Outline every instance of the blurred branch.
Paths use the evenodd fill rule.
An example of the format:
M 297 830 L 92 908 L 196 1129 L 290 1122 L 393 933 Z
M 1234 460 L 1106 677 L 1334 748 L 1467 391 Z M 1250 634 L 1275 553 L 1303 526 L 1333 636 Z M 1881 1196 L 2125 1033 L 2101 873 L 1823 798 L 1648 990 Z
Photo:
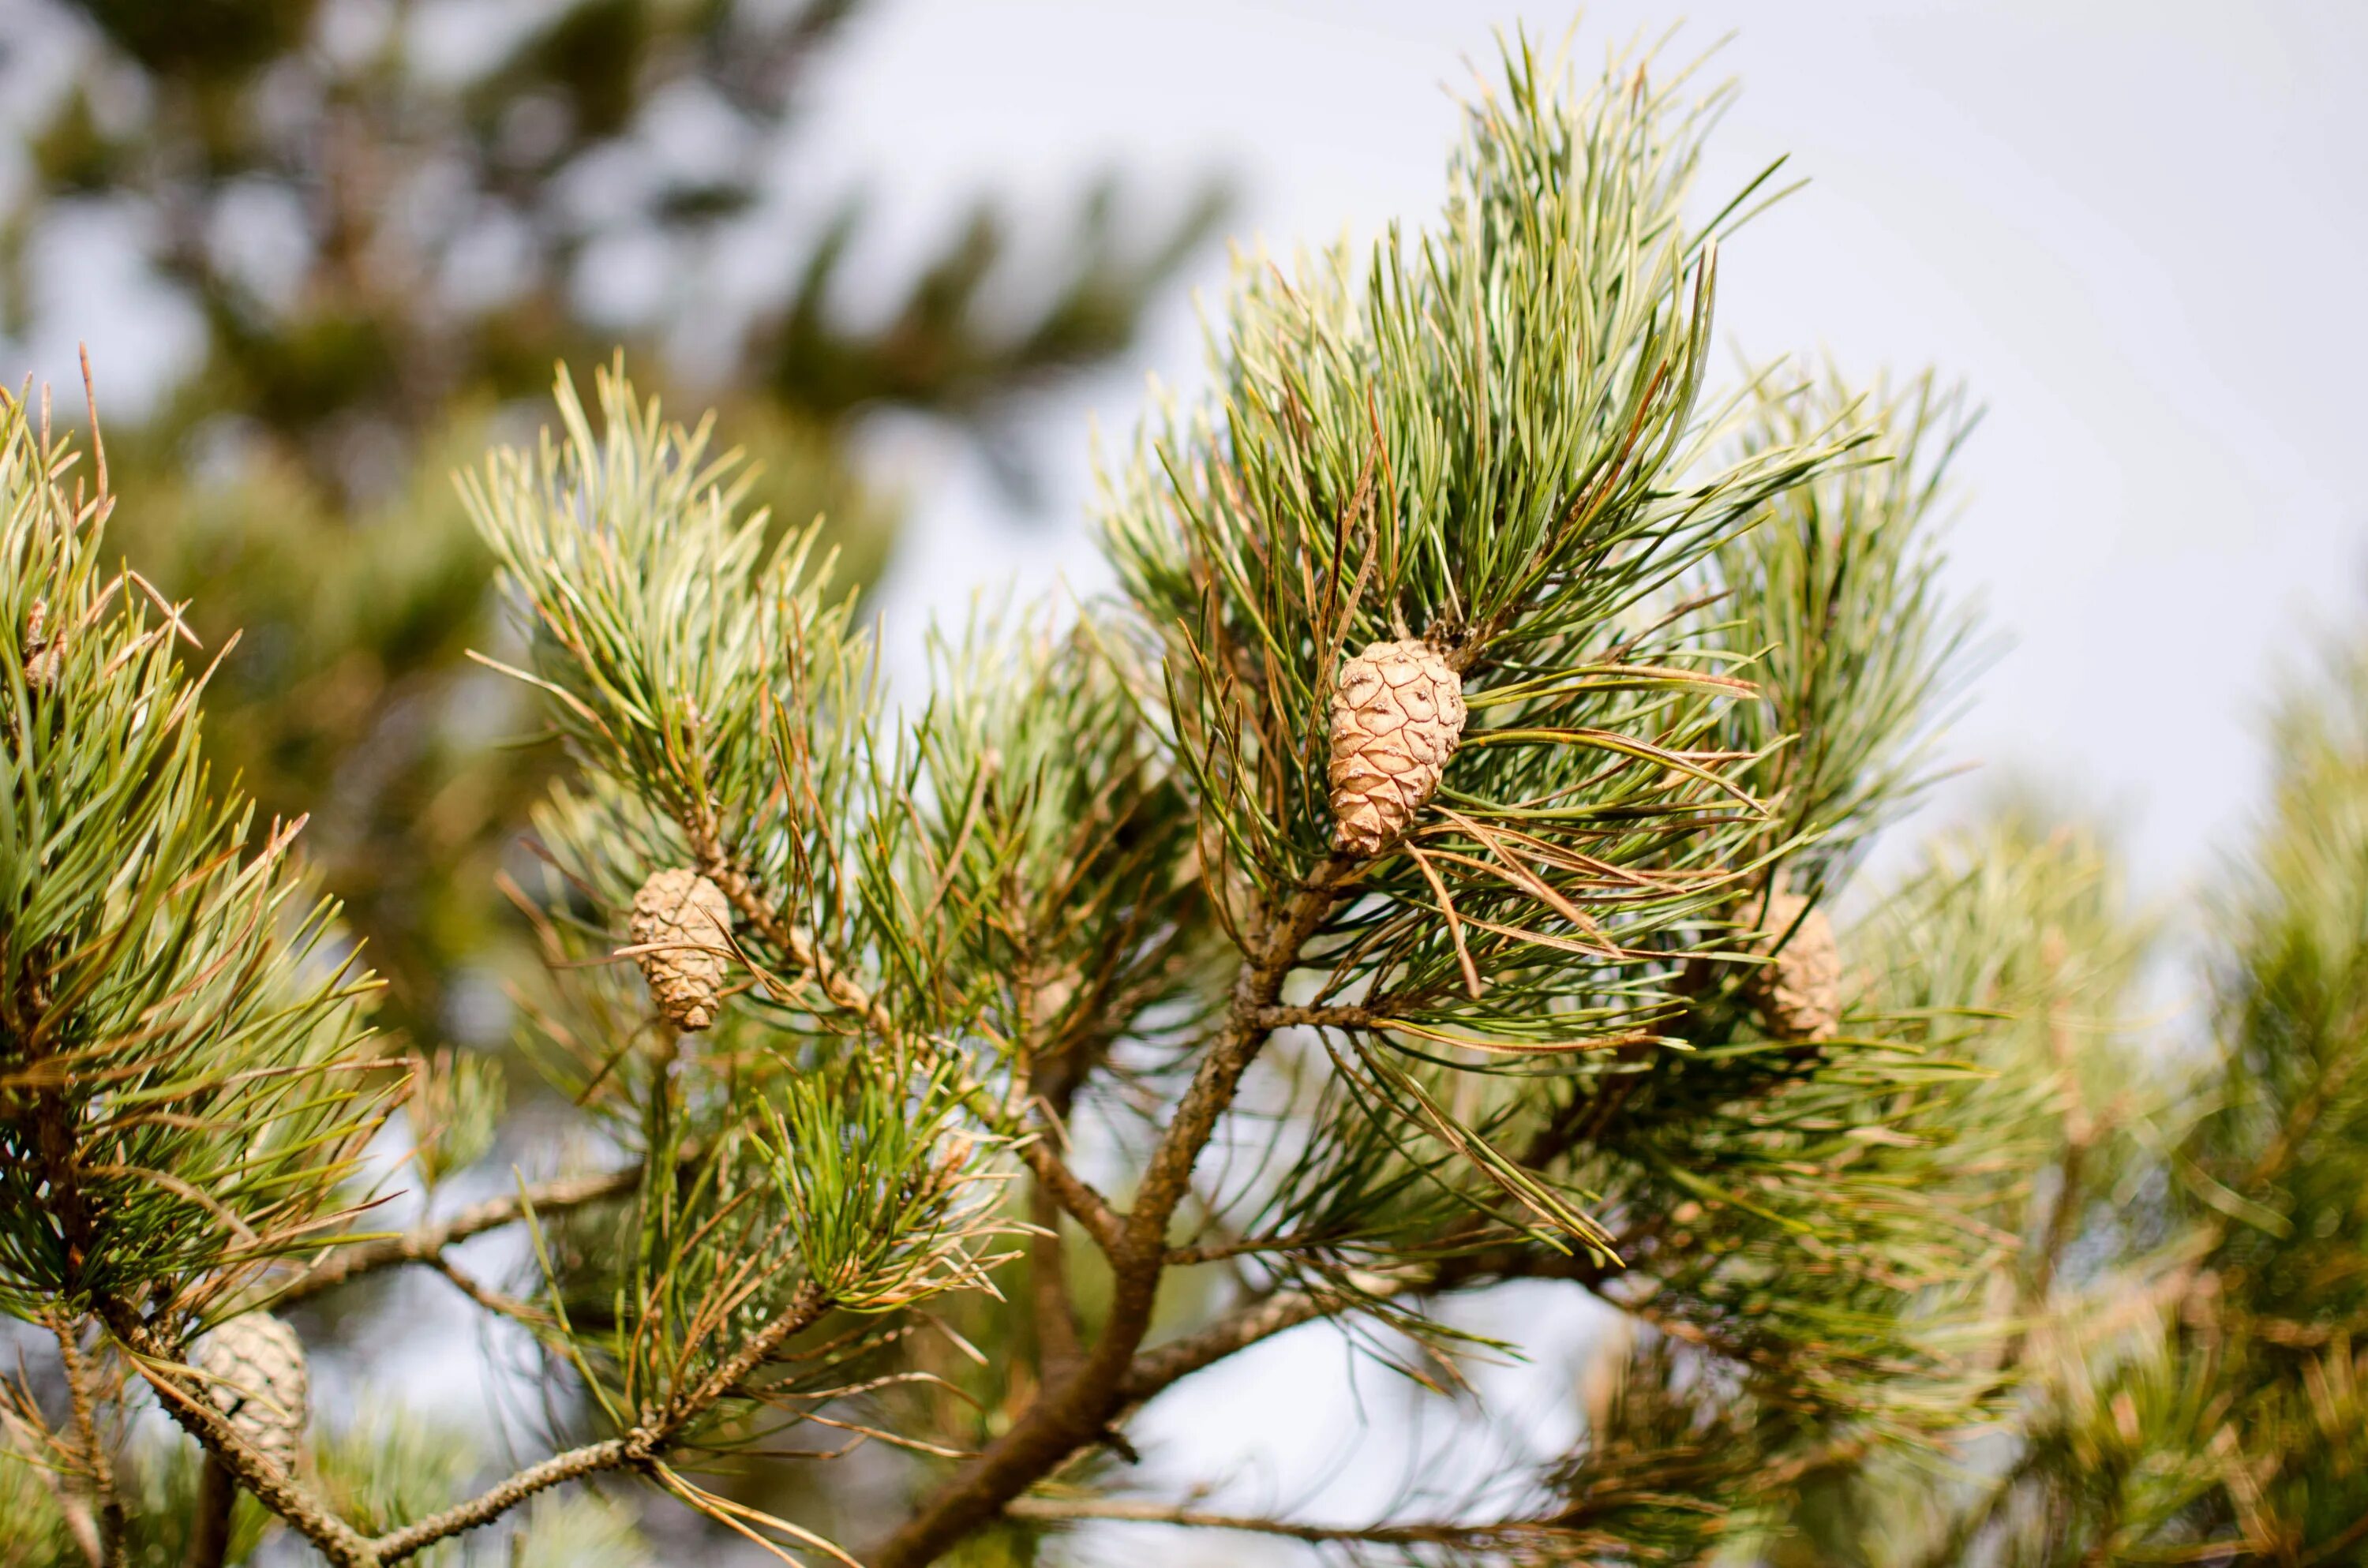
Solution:
M 79 1459 L 85 1472 L 97 1508 L 97 1560 L 111 1568 L 123 1549 L 125 1516 L 116 1483 L 111 1459 L 98 1429 L 91 1369 L 80 1349 L 77 1323 L 60 1312 L 51 1316 L 49 1324 L 59 1348 L 63 1371 L 66 1380 Z
M 97 1525 L 87 1501 L 72 1491 L 52 1454 L 57 1439 L 40 1421 L 39 1412 L 28 1392 L 11 1382 L 6 1402 L 0 1403 L 0 1431 L 21 1463 L 40 1479 L 76 1545 L 92 1568 L 107 1568 Z
M 1264 1517 L 1218 1514 L 1182 1506 L 1124 1499 L 1029 1497 L 1015 1498 L 1005 1511 L 1014 1517 L 1044 1521 L 1100 1520 L 1145 1523 L 1260 1534 L 1312 1543 L 1356 1543 L 1399 1546 L 1503 1547 L 1519 1541 L 1542 1542 L 1573 1533 L 1544 1519 L 1519 1519 L 1476 1522 L 1432 1521 L 1332 1526 Z
M 547 1326 L 556 1322 L 552 1314 L 533 1306 L 529 1303 L 486 1286 L 440 1253 L 426 1261 L 451 1284 L 476 1303 L 486 1310 L 531 1327 Z
M 359 1277 L 387 1267 L 416 1264 L 446 1268 L 441 1254 L 449 1246 L 534 1215 L 561 1212 L 634 1192 L 643 1178 L 643 1168 L 638 1165 L 611 1173 L 554 1180 L 522 1187 L 518 1193 L 476 1204 L 441 1221 L 429 1222 L 406 1233 L 359 1242 L 322 1254 L 271 1296 L 274 1306 L 303 1301 Z M 686 1165 L 697 1158 L 697 1149 L 686 1149 L 680 1157 Z

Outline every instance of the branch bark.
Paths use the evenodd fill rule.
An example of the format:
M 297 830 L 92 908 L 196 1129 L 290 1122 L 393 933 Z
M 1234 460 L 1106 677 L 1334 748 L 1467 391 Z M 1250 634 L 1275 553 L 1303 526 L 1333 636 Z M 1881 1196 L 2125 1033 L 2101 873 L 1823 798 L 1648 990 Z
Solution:
M 425 1223 L 405 1233 L 358 1242 L 321 1255 L 272 1297 L 273 1306 L 299 1303 L 367 1273 L 392 1267 L 416 1265 L 439 1267 L 442 1250 L 467 1239 L 521 1221 L 530 1209 L 538 1214 L 561 1211 L 634 1191 L 642 1180 L 642 1168 L 636 1165 L 620 1171 L 534 1184 L 518 1193 L 476 1204 L 444 1220 Z M 696 1152 L 686 1150 L 686 1160 Z
M 1045 1520 L 1110 1520 L 1253 1533 L 1314 1543 L 1357 1543 L 1373 1545 L 1502 1546 L 1517 1540 L 1543 1540 L 1573 1533 L 1546 1520 L 1452 1521 L 1414 1521 L 1358 1526 L 1331 1526 L 1268 1517 L 1227 1515 L 1175 1505 L 1128 1499 L 1054 1499 L 1025 1497 L 1015 1499 L 1005 1510 L 1014 1517 Z
M 1272 1031 L 1263 1016 L 1275 1003 L 1304 947 L 1332 910 L 1358 860 L 1336 853 L 1326 857 L 1256 934 L 1257 948 L 1237 975 L 1224 1024 L 1212 1041 L 1145 1167 L 1136 1198 L 1112 1249 L 1113 1298 L 1105 1328 L 1086 1358 L 870 1556 L 874 1568 L 916 1568 L 935 1559 L 1081 1447 L 1097 1440 L 1124 1404 L 1133 1358 L 1148 1327 L 1166 1264 L 1167 1228 L 1190 1187 L 1190 1173 L 1247 1070 Z
M 94 1306 L 176 1422 L 196 1438 L 236 1480 L 319 1550 L 336 1568 L 381 1568 L 371 1542 L 250 1446 L 207 1399 L 192 1375 L 185 1382 L 177 1358 L 131 1307 L 119 1299 L 100 1298 Z
M 383 1536 L 373 1542 L 380 1565 L 395 1563 L 437 1542 L 488 1522 L 535 1494 L 563 1483 L 606 1470 L 642 1467 L 655 1460 L 683 1429 L 735 1388 L 785 1342 L 820 1320 L 831 1308 L 828 1295 L 810 1281 L 799 1289 L 783 1311 L 689 1392 L 677 1394 L 655 1415 L 621 1437 L 577 1448 L 528 1468 L 475 1498 Z
M 89 1364 L 85 1360 L 78 1340 L 80 1324 L 61 1314 L 49 1323 L 59 1347 L 81 1460 L 89 1478 L 96 1511 L 97 1561 L 102 1568 L 113 1568 L 120 1562 L 125 1531 L 125 1516 L 115 1481 L 111 1459 L 98 1429 Z

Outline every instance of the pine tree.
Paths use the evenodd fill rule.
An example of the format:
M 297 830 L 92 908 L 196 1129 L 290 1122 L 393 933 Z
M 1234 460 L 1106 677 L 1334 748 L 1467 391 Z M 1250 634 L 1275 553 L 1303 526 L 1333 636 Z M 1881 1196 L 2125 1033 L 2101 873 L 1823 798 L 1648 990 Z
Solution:
M 539 397 L 554 359 L 590 360 L 622 337 L 646 373 L 696 336 L 699 383 L 722 392 L 723 425 L 760 468 L 761 498 L 785 521 L 829 517 L 851 581 L 877 578 L 903 497 L 871 493 L 848 449 L 864 414 L 884 406 L 928 411 L 970 432 L 1000 470 L 1024 482 L 1026 460 L 1008 430 L 1014 403 L 1120 349 L 1223 205 L 1213 185 L 1154 198 L 1108 178 L 1077 198 L 1074 219 L 1015 244 L 1018 218 L 988 194 L 973 200 L 878 325 L 849 320 L 845 262 L 866 231 L 860 193 L 790 244 L 777 296 L 744 320 L 720 320 L 710 278 L 755 243 L 744 230 L 798 143 L 804 101 L 860 6 L 849 0 L 476 2 L 446 13 L 328 0 L 83 0 L 36 6 L 25 25 L 73 40 L 73 74 L 28 130 L 25 180 L 0 203 L 0 336 L 28 329 L 30 244 L 51 220 L 83 206 L 138 214 L 129 243 L 202 323 L 202 357 L 140 429 L 114 428 L 117 478 L 142 499 L 115 522 L 117 546 L 191 613 L 210 644 L 242 632 L 244 653 L 221 672 L 210 746 L 268 811 L 313 818 L 306 852 L 336 883 L 388 987 L 381 1014 L 425 1046 L 472 1032 L 471 1001 L 532 958 L 502 950 L 513 928 L 493 887 L 518 818 L 548 780 L 529 756 L 495 745 L 529 719 L 464 653 L 495 635 L 486 564 L 449 483 L 519 399 Z M 621 246 L 661 256 L 667 287 L 647 301 L 605 301 L 598 288 Z
M 479 1067 L 398 1053 L 369 1033 L 370 990 L 335 915 L 203 767 L 184 613 L 102 552 L 115 490 L 22 401 L 0 405 L 6 821 L 0 979 L 0 1300 L 52 1346 L 9 1385 L 0 1538 L 26 1562 L 246 1562 L 270 1529 L 343 1566 L 442 1557 L 491 1536 L 522 1562 L 638 1562 L 631 1499 L 665 1496 L 781 1560 L 1055 1562 L 1084 1520 L 1269 1535 L 1375 1562 L 2346 1562 L 2368 1538 L 2358 1409 L 2368 886 L 2368 661 L 2347 655 L 2284 710 L 2272 810 L 2214 911 L 2212 1046 L 2175 1053 L 2132 1001 L 2153 946 L 2096 837 L 2024 809 L 1933 843 L 1904 876 L 1867 878 L 1869 845 L 1916 795 L 1975 629 L 1939 591 L 1939 535 L 1967 410 L 1929 377 L 1865 390 L 1771 363 L 1713 388 L 1711 332 L 1720 245 L 1775 173 L 1696 218 L 1702 149 L 1725 97 L 1622 56 L 1585 91 L 1517 45 L 1497 89 L 1471 102 L 1440 222 L 1354 255 L 1245 260 L 1213 342 L 1211 392 L 1156 411 L 1100 503 L 1118 594 L 1071 611 L 1019 608 L 946 638 L 926 706 L 888 706 L 869 631 L 819 535 L 752 511 L 741 460 L 604 369 L 588 406 L 563 371 L 553 429 L 471 468 L 461 491 L 518 620 L 510 674 L 538 697 L 565 765 L 531 822 L 541 877 L 518 892 L 549 969 L 524 1004 L 534 1054 L 580 1119 L 507 1195 L 456 1208 L 437 1188 L 484 1160 L 500 1109 Z M 1371 1357 L 1451 1397 L 1491 1344 L 1455 1325 L 1458 1302 L 1536 1280 L 1610 1308 L 1572 1451 L 1473 1497 L 1419 1496 L 1365 1525 L 1224 1514 L 1129 1485 L 1130 1420 L 1173 1387 L 1300 1324 L 1336 1323 Z M 285 1314 L 344 1280 L 425 1267 L 541 1347 L 551 1452 L 512 1468 L 388 1416 L 306 1426 L 304 1345 Z M 518 1277 L 482 1278 L 453 1249 L 496 1230 L 523 1237 Z M 393 1176 L 358 1159 L 397 1106 L 414 1157 Z M 372 1203 L 398 1185 L 427 1192 L 416 1225 L 374 1234 Z

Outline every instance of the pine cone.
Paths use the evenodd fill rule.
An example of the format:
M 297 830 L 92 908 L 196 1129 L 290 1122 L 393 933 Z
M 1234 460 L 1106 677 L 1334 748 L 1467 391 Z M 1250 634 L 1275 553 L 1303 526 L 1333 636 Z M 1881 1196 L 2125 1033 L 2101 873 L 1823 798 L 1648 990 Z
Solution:
M 24 678 L 28 688 L 35 693 L 45 691 L 55 682 L 63 663 L 62 631 L 52 631 L 46 625 L 48 607 L 45 598 L 36 598 L 28 612 L 22 644 Z
M 1780 1039 L 1805 1042 L 1829 1040 L 1839 1032 L 1842 966 L 1836 935 L 1827 915 L 1797 894 L 1781 892 L 1770 897 L 1763 921 L 1762 951 L 1773 949 L 1768 962 L 1759 969 L 1751 986 L 1752 997 L 1768 1032 Z
M 283 1471 L 292 1474 L 307 1425 L 308 1371 L 303 1347 L 292 1327 L 266 1312 L 249 1312 L 219 1325 L 199 1342 L 193 1365 L 207 1377 L 204 1393 L 213 1407 L 251 1448 Z
M 1331 710 L 1330 802 L 1337 822 L 1335 846 L 1347 852 L 1370 857 L 1406 828 L 1439 784 L 1442 768 L 1458 744 L 1466 715 L 1459 678 L 1438 650 L 1419 639 L 1373 644 L 1342 666 Z
M 729 901 L 716 884 L 689 869 L 672 869 L 653 873 L 635 895 L 629 925 L 634 947 L 649 949 L 634 955 L 661 1012 L 680 1030 L 706 1030 L 715 1019 L 727 963 L 725 955 L 732 915 Z

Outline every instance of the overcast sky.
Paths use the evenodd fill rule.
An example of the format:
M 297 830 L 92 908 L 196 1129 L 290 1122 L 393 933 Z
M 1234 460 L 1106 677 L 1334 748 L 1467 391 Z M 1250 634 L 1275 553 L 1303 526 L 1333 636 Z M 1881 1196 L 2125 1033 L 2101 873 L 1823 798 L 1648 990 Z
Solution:
M 1724 1 L 1690 6 L 1679 53 L 1732 36 L 1717 60 L 1746 89 L 1715 143 L 1705 188 L 1716 192 L 1786 152 L 1811 187 L 1747 229 L 1723 256 L 1720 332 L 1751 354 L 1829 351 L 1851 372 L 1934 365 L 1965 381 L 1989 413 L 1963 465 L 1969 504 L 1955 537 L 1955 586 L 1984 598 L 2012 648 L 1982 681 L 1952 749 L 1981 768 L 1954 790 L 1958 807 L 2002 775 L 2057 785 L 2117 824 L 2155 892 L 2210 865 L 2209 846 L 2241 824 L 2262 771 L 2256 721 L 2265 681 L 2305 654 L 2314 629 L 2353 624 L 2368 606 L 2368 503 L 2358 479 L 2368 326 L 2360 281 L 2368 252 L 2368 5 L 1827 0 L 1810 6 Z M 1492 28 L 1519 19 L 1558 40 L 1567 9 L 1408 0 L 1315 3 L 907 0 L 860 21 L 829 77 L 799 168 L 819 193 L 859 173 L 882 177 L 882 261 L 917 248 L 958 196 L 988 183 L 1053 200 L 1110 162 L 1174 184 L 1214 165 L 1241 183 L 1235 232 L 1285 248 L 1431 212 L 1453 128 L 1453 92 L 1493 58 Z M 1040 410 L 1038 444 L 1053 477 L 1049 517 L 1020 520 L 973 459 L 924 431 L 901 427 L 881 445 L 885 465 L 924 496 L 920 526 L 888 598 L 892 642 L 909 662 L 925 616 L 959 608 L 980 581 L 1101 580 L 1083 533 L 1089 417 L 1113 440 L 1133 428 L 1145 373 L 1196 385 L 1200 354 L 1192 307 L 1179 301 L 1121 371 Z M 1627 0 L 1589 7 L 1578 53 L 1670 23 L 1675 7 Z M 1214 297 L 1224 264 L 1212 250 L 1193 280 Z

